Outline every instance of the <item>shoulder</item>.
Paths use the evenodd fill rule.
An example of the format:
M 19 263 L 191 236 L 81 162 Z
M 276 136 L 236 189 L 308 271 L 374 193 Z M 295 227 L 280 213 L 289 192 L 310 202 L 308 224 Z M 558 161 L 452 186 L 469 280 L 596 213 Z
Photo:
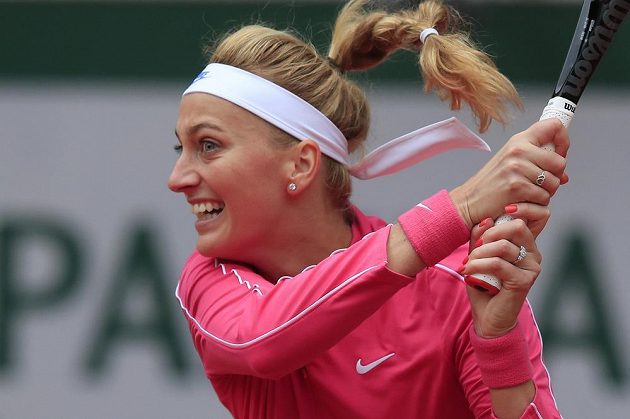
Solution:
M 183 271 L 187 272 L 204 267 L 211 266 L 215 265 L 216 259 L 212 258 L 201 255 L 196 249 L 190 256 L 185 263 Z
M 386 226 L 388 224 L 379 217 L 371 215 L 367 215 L 361 211 L 358 207 L 351 205 L 350 209 L 352 214 L 352 220 L 353 242 L 356 242 L 367 234 L 378 230 Z
M 243 286 L 250 291 L 261 294 L 260 287 L 264 288 L 265 280 L 246 266 L 230 262 L 221 261 L 215 258 L 201 255 L 198 251 L 194 251 L 185 264 L 179 282 L 177 292 L 178 296 L 183 296 L 187 295 L 196 288 L 200 287 L 205 289 L 217 291 L 217 287 L 222 287 L 227 286 L 230 288 Z
M 220 275 L 220 270 L 215 259 L 203 256 L 198 251 L 194 251 L 188 259 L 183 267 L 177 288 L 176 293 L 177 296 L 184 296 L 188 295 L 191 289 L 199 279 L 210 276 L 215 276 Z

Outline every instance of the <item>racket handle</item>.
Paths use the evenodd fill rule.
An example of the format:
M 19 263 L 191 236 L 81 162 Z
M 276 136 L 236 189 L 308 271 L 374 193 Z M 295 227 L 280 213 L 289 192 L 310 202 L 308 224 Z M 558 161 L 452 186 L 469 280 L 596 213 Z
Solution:
M 559 119 L 566 128 L 568 128 L 574 115 L 577 105 L 573 102 L 559 96 L 557 96 L 550 99 L 541 116 L 540 120 L 555 118 Z
M 576 109 L 576 104 L 564 98 L 558 96 L 550 99 L 541 116 L 540 120 L 555 118 L 559 119 L 564 126 L 568 128 Z M 474 274 L 465 277 L 465 282 L 472 287 L 488 293 L 495 296 L 500 290 L 502 285 L 500 280 L 492 275 L 486 274 Z M 495 221 L 495 226 L 509 221 L 513 219 L 510 215 L 505 214 L 498 217 Z M 555 151 L 555 146 L 553 143 L 543 144 L 542 148 L 551 151 Z
M 480 273 L 476 273 L 471 275 L 466 276 L 465 279 L 466 284 L 481 291 L 487 292 L 489 294 L 494 296 L 499 292 L 502 286 L 501 282 L 499 279 L 492 275 Z M 499 225 L 512 220 L 513 219 L 509 214 L 504 214 L 495 219 L 495 225 Z

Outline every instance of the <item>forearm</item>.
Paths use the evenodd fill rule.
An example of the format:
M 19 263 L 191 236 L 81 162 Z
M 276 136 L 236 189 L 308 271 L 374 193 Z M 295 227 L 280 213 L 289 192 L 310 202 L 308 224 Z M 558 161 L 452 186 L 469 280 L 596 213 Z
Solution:
M 534 400 L 536 392 L 534 382 L 530 380 L 522 384 L 507 388 L 494 389 L 490 389 L 490 396 L 494 415 L 499 419 L 519 419 Z
M 412 277 L 427 266 L 415 251 L 411 245 L 400 224 L 394 224 L 391 228 L 387 245 L 388 267 L 395 272 Z
M 530 305 L 526 302 L 518 317 L 518 326 L 510 332 L 513 338 L 516 331 L 523 337 L 506 342 L 504 338 L 486 339 L 475 337 L 472 330 L 468 330 L 472 350 L 465 356 L 462 371 L 467 371 L 468 375 L 462 375 L 462 382 L 476 417 L 483 418 L 533 418 L 556 419 L 561 417 L 552 394 L 549 375 L 542 358 L 542 341 Z M 470 362 L 474 362 L 477 368 L 470 368 Z

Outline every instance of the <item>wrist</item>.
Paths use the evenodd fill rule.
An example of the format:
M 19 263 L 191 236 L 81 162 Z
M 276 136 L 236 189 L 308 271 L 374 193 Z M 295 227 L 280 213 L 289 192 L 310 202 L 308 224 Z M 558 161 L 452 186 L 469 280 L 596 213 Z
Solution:
M 497 338 L 505 335 L 510 332 L 517 326 L 518 322 L 515 322 L 512 326 L 505 328 L 488 327 L 488 326 L 483 327 L 475 322 L 474 327 L 476 333 L 479 337 L 488 339 Z
M 512 387 L 527 382 L 533 378 L 533 370 L 529 355 L 528 346 L 521 328 L 517 325 L 504 336 L 492 338 L 479 337 L 472 326 L 469 330 L 470 341 L 474 351 L 484 384 L 492 389 Z
M 398 218 L 399 224 L 413 249 L 422 260 L 426 266 L 432 266 L 442 260 L 460 246 L 470 240 L 470 229 L 455 206 L 447 191 L 442 190 L 403 214 Z
M 472 220 L 468 204 L 467 194 L 466 193 L 461 186 L 456 188 L 449 192 L 449 195 L 454 205 L 463 221 L 464 221 L 470 230 L 471 230 L 476 223 Z

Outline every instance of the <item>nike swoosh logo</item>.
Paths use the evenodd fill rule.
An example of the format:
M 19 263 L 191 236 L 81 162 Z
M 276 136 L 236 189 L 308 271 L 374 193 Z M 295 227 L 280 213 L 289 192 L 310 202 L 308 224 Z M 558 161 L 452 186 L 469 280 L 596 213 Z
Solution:
M 362 365 L 362 359 L 359 359 L 356 364 L 356 369 L 357 373 L 362 375 L 369 372 L 387 360 L 395 355 L 395 353 L 391 353 L 380 358 L 366 365 Z
M 420 204 L 417 204 L 417 206 L 425 209 L 431 212 L 432 212 L 432 209 L 426 205 L 422 203 L 418 203 Z

